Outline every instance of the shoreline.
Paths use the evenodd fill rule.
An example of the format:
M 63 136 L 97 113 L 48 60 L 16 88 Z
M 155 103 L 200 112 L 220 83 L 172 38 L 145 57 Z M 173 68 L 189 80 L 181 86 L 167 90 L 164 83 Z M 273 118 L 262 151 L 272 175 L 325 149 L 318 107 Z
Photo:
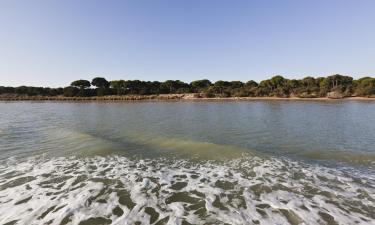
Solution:
M 53 96 L 8 96 L 10 95 L 2 96 L 0 94 L 0 101 L 4 102 L 21 101 L 50 101 L 73 102 L 98 102 L 102 101 L 109 102 L 117 102 L 148 101 L 252 101 L 261 100 L 294 101 L 345 101 L 349 100 L 362 101 L 375 101 L 375 97 L 355 97 L 333 98 L 323 97 L 311 98 L 289 97 L 215 97 L 211 98 L 203 97 L 195 97 L 194 94 L 163 94 L 161 95 L 124 95 L 118 96 L 118 95 L 86 97 L 75 97 Z

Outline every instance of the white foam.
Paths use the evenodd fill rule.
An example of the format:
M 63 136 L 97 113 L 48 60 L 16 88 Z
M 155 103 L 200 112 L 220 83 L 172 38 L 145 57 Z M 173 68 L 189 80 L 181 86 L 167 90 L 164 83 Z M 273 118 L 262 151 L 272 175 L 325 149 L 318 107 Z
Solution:
M 373 212 L 375 203 L 375 174 L 364 174 L 349 168 L 334 169 L 316 165 L 309 165 L 287 160 L 248 156 L 224 162 L 205 161 L 195 162 L 187 160 L 155 159 L 135 160 L 118 156 L 108 156 L 106 157 L 74 158 L 54 158 L 34 157 L 20 163 L 14 159 L 0 165 L 0 224 L 17 220 L 19 224 L 60 224 L 64 218 L 69 218 L 69 224 L 78 224 L 82 221 L 96 217 L 101 217 L 115 224 L 133 224 L 137 221 L 147 225 L 151 219 L 158 221 L 166 217 L 167 224 L 181 224 L 183 220 L 193 224 L 213 223 L 250 224 L 258 222 L 262 224 L 283 224 L 294 223 L 313 224 L 326 223 L 325 220 L 333 220 L 340 224 L 373 224 L 375 221 Z M 159 215 L 156 220 L 147 212 L 146 207 L 152 208 Z M 114 208 L 121 213 L 114 213 Z

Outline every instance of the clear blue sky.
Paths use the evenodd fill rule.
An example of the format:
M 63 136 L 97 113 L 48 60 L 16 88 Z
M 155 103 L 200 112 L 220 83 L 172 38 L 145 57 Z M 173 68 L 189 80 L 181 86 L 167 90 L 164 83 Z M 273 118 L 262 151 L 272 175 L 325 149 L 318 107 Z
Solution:
M 375 76 L 375 0 L 369 0 L 253 0 L 120 0 L 116 1 L 76 0 L 53 1 L 49 0 L 20 1 L 16 0 L 0 0 L 0 85 L 16 85 L 65 86 L 75 79 L 91 79 L 96 76 L 105 76 L 108 80 L 119 79 L 163 80 L 178 79 L 188 82 L 193 80 L 206 78 L 212 80 L 262 80 L 277 74 L 290 78 L 301 78 L 308 75 L 315 76 L 323 76 L 338 73 L 350 75 L 356 78 L 369 75 Z

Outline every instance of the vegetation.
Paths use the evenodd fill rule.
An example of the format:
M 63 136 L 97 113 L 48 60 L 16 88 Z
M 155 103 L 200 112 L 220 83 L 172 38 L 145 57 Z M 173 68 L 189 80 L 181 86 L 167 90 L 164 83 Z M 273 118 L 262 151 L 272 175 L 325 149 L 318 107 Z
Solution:
M 327 97 L 371 96 L 375 96 L 375 78 L 366 77 L 356 80 L 349 76 L 345 76 L 337 74 L 326 77 L 306 77 L 300 80 L 294 79 L 287 79 L 282 76 L 278 75 L 258 83 L 252 80 L 245 83 L 240 81 L 217 81 L 213 83 L 207 79 L 194 81 L 190 83 L 186 83 L 179 80 L 168 80 L 164 82 L 153 81 L 127 80 L 119 80 L 107 81 L 105 78 L 99 77 L 94 78 L 91 82 L 87 80 L 77 80 L 72 82 L 70 86 L 63 88 L 30 87 L 26 86 L 14 87 L 8 87 L 0 86 L 0 94 L 9 94 L 27 96 L 52 96 L 83 97 L 112 95 L 149 95 L 168 94 L 197 93 L 197 97 L 297 97 L 304 98 Z
M 71 84 L 72 87 L 78 87 L 80 89 L 78 93 L 79 96 L 86 96 L 87 94 L 85 89 L 90 87 L 91 85 L 91 83 L 89 81 L 85 80 L 75 80 L 77 81 L 73 81 Z M 66 90 L 70 90 L 72 93 L 68 95 L 70 95 L 74 96 L 76 93 L 76 91 L 74 89 L 70 88 L 68 89 Z

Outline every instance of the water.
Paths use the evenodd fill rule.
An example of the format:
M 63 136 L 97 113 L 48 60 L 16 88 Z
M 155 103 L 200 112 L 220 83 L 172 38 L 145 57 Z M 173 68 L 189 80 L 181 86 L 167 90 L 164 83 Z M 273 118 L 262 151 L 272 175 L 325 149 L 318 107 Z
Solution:
M 223 224 L 373 224 L 375 220 L 375 101 L 253 101 L 249 102 L 149 102 L 127 103 L 51 103 L 24 102 L 0 103 L 0 224 Z

